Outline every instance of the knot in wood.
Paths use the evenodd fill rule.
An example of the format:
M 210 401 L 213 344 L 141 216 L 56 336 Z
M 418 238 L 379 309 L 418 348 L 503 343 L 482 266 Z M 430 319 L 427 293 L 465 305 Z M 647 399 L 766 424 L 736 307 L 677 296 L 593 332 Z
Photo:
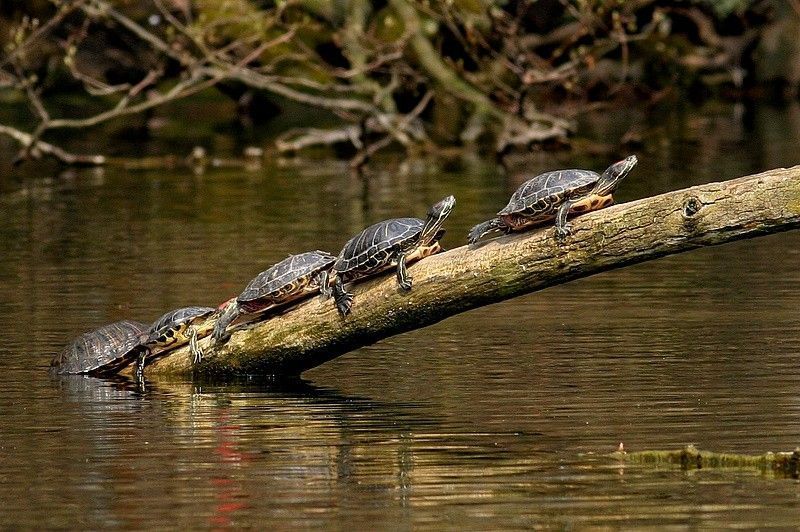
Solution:
M 683 214 L 684 218 L 688 219 L 692 219 L 701 209 L 703 205 L 699 199 L 695 197 L 691 197 L 684 201 L 683 208 Z

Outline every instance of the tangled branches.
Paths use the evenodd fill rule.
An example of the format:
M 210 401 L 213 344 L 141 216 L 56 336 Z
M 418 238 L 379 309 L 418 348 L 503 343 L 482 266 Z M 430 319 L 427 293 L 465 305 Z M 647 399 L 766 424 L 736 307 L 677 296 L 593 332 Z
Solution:
M 573 126 L 551 102 L 572 98 L 589 100 L 591 91 L 601 83 L 610 95 L 623 83 L 640 80 L 651 49 L 669 54 L 670 22 L 676 16 L 693 24 L 703 54 L 678 54 L 674 62 L 687 68 L 730 70 L 741 60 L 742 40 L 737 47 L 715 33 L 713 21 L 699 7 L 659 8 L 653 0 L 618 2 L 549 0 L 484 3 L 467 1 L 437 2 L 347 0 L 340 11 L 328 4 L 288 0 L 266 8 L 246 0 L 148 0 L 138 4 L 110 0 L 55 0 L 40 13 L 17 17 L 0 62 L 0 86 L 24 96 L 36 125 L 25 131 L 0 124 L 0 132 L 22 145 L 16 161 L 50 155 L 67 164 L 103 164 L 108 159 L 100 155 L 74 155 L 44 139 L 58 130 L 82 130 L 128 116 L 142 114 L 213 87 L 238 99 L 253 91 L 329 112 L 341 124 L 333 129 L 305 128 L 288 130 L 274 141 L 278 151 L 296 151 L 315 144 L 348 143 L 355 151 L 354 164 L 361 164 L 377 151 L 393 143 L 417 149 L 484 138 L 492 141 L 496 150 L 568 137 Z M 79 90 L 102 105 L 102 111 L 57 117 L 48 105 L 47 94 L 66 89 Z

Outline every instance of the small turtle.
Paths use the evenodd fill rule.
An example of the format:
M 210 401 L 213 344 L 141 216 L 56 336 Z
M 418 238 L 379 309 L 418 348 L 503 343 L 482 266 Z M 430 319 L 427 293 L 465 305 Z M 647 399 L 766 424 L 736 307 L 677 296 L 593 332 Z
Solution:
M 556 236 L 560 239 L 570 234 L 571 229 L 567 221 L 568 214 L 580 213 L 600 209 L 613 203 L 612 194 L 620 182 L 638 162 L 637 156 L 633 155 L 612 165 L 601 175 L 593 171 L 574 169 L 548 172 L 529 179 L 516 190 L 507 205 L 497 213 L 497 217 L 477 225 L 470 230 L 468 242 L 473 244 L 486 234 L 493 231 L 498 231 L 508 234 L 555 218 Z
M 290 256 L 257 275 L 247 286 L 241 294 L 226 305 L 214 328 L 212 336 L 216 345 L 225 339 L 227 327 L 241 315 L 261 314 L 269 310 L 282 306 L 319 291 L 328 286 L 329 270 L 337 258 L 324 251 L 311 251 Z
M 190 306 L 173 310 L 166 313 L 153 323 L 149 330 L 148 335 L 142 343 L 142 349 L 138 359 L 137 375 L 142 378 L 146 360 L 167 351 L 189 343 L 195 344 L 197 338 L 208 335 L 211 331 L 211 322 L 210 317 L 219 310 L 211 307 Z
M 58 354 L 54 358 L 51 363 L 51 372 L 58 374 L 87 374 L 96 375 L 114 373 L 133 361 L 141 348 L 141 342 L 146 338 L 147 325 L 137 322 L 124 320 L 109 324 L 79 336 Z
M 396 266 L 398 285 L 405 290 L 411 290 L 412 281 L 407 272 L 407 264 L 438 252 L 442 249 L 438 242 L 445 233 L 441 226 L 455 204 L 455 197 L 448 196 L 431 207 L 425 220 L 414 218 L 400 218 L 385 220 L 368 227 L 347 242 L 337 258 L 332 270 L 333 293 L 336 305 L 341 314 L 345 316 L 350 312 L 353 296 L 345 290 L 344 284 L 367 277 Z M 330 295 L 331 289 L 324 285 L 322 291 L 325 296 Z

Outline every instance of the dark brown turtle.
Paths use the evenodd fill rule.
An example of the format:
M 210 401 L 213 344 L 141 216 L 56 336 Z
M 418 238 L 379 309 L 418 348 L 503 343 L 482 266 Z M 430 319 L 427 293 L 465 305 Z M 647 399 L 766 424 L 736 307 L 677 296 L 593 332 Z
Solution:
M 261 314 L 273 309 L 284 306 L 317 292 L 328 285 L 329 272 L 336 258 L 327 252 L 317 250 L 289 256 L 261 273 L 250 282 L 242 293 L 225 307 L 221 316 L 217 321 L 212 334 L 215 345 L 225 339 L 227 327 L 241 315 L 251 316 Z
M 147 360 L 168 351 L 189 343 L 196 344 L 196 339 L 208 335 L 212 329 L 212 321 L 208 319 L 219 310 L 211 307 L 191 306 L 169 311 L 156 320 L 150 328 L 147 337 L 142 343 L 142 348 L 138 360 L 137 374 L 141 378 Z
M 85 374 L 98 375 L 115 373 L 132 362 L 140 351 L 142 341 L 146 338 L 147 325 L 137 322 L 124 320 L 107 325 L 81 335 L 71 342 L 68 346 L 55 356 L 51 363 L 51 372 L 58 374 Z
M 472 228 L 469 234 L 469 243 L 474 244 L 485 234 L 495 231 L 511 233 L 555 219 L 557 238 L 563 238 L 570 234 L 571 229 L 567 221 L 568 214 L 575 214 L 603 208 L 613 203 L 612 194 L 620 182 L 638 162 L 637 156 L 633 155 L 612 165 L 601 175 L 593 171 L 574 169 L 548 172 L 529 179 L 516 190 L 507 205 L 497 213 L 497 217 L 477 225 Z
M 412 281 L 407 272 L 407 264 L 440 251 L 439 241 L 444 234 L 443 223 L 455 204 L 455 197 L 449 196 L 431 207 L 425 220 L 414 218 L 399 218 L 382 221 L 366 228 L 347 242 L 337 258 L 332 270 L 333 293 L 336 305 L 341 314 L 345 316 L 350 312 L 353 296 L 345 290 L 344 284 L 396 267 L 398 284 L 404 290 L 411 289 Z M 322 290 L 326 296 L 332 292 L 326 285 Z

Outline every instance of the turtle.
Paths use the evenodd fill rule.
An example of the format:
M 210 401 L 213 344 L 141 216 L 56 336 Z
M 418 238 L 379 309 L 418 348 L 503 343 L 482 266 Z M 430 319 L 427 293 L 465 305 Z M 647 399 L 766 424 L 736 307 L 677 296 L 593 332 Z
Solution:
M 345 283 L 371 276 L 396 266 L 397 284 L 404 290 L 411 290 L 412 280 L 407 271 L 407 264 L 443 250 L 438 242 L 444 234 L 442 225 L 456 203 L 452 194 L 430 207 L 425 220 L 417 218 L 395 218 L 376 223 L 368 227 L 348 241 L 340 252 L 332 269 L 330 283 L 321 289 L 325 297 L 333 294 L 336 306 L 343 317 L 351 311 L 353 297 L 345 288 Z
M 188 306 L 169 311 L 156 320 L 149 329 L 147 336 L 142 342 L 142 347 L 138 358 L 137 375 L 142 378 L 146 360 L 169 350 L 182 346 L 189 342 L 196 343 L 197 337 L 205 336 L 211 332 L 211 322 L 210 317 L 214 314 L 220 312 L 218 308 L 198 306 Z
M 613 203 L 612 194 L 620 182 L 639 161 L 634 154 L 607 167 L 602 175 L 590 170 L 573 169 L 547 172 L 529 179 L 516 190 L 505 207 L 497 213 L 497 217 L 474 226 L 469 233 L 468 242 L 473 244 L 486 234 L 496 230 L 507 234 L 551 220 L 555 217 L 556 237 L 561 240 L 571 233 L 571 228 L 567 221 L 568 214 L 575 214 L 600 209 Z
M 318 250 L 290 255 L 256 276 L 246 287 L 240 295 L 229 301 L 215 325 L 212 335 L 215 346 L 225 340 L 227 327 L 241 315 L 262 314 L 269 310 L 284 306 L 319 291 L 321 287 L 328 285 L 329 271 L 337 258 L 327 252 Z
M 142 341 L 147 337 L 148 325 L 135 321 L 123 320 L 103 326 L 97 329 L 80 335 L 54 357 L 51 363 L 51 372 L 58 374 L 82 374 L 99 375 L 113 373 L 132 362 L 141 348 Z

